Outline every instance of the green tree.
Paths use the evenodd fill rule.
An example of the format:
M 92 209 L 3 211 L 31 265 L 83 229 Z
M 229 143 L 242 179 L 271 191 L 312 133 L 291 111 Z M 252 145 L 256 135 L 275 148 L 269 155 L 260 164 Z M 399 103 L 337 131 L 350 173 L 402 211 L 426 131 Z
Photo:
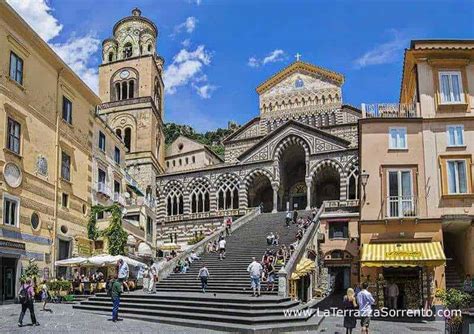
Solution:
M 107 238 L 108 244 L 108 253 L 113 256 L 118 255 L 125 255 L 125 249 L 128 235 L 123 228 L 122 223 L 122 208 L 116 203 L 109 206 L 96 205 L 92 207 L 87 228 L 89 239 L 96 240 L 100 236 Z M 110 224 L 104 231 L 98 231 L 96 224 L 96 217 L 99 212 L 110 212 L 111 214 Z

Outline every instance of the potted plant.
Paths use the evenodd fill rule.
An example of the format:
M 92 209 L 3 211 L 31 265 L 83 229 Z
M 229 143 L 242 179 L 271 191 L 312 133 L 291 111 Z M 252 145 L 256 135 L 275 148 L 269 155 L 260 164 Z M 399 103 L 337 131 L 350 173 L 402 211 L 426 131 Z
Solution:
M 468 307 L 471 301 L 471 296 L 457 289 L 450 289 L 446 290 L 442 289 L 437 291 L 435 296 L 441 300 L 444 305 L 447 309 L 452 311 L 456 310 L 460 310 L 464 309 Z M 462 329 L 462 318 L 461 314 L 456 314 L 452 312 L 451 316 L 445 318 L 445 329 L 446 333 L 453 334 L 460 334 Z

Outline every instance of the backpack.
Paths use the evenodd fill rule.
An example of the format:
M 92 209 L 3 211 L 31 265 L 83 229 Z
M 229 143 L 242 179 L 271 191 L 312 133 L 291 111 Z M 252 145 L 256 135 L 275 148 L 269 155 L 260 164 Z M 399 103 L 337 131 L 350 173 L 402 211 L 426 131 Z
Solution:
M 18 297 L 21 304 L 26 304 L 29 300 L 30 298 L 27 290 L 28 288 L 23 285 L 21 289 L 20 290 L 19 295 Z

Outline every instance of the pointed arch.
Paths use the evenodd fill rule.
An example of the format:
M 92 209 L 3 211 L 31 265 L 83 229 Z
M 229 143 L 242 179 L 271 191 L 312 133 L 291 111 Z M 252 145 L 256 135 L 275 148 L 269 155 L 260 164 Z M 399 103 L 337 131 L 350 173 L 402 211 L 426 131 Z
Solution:
M 239 209 L 239 197 L 240 179 L 236 174 L 232 173 L 227 173 L 220 176 L 219 177 L 216 182 L 217 199 L 218 209 L 224 209 L 222 210 L 233 209 Z

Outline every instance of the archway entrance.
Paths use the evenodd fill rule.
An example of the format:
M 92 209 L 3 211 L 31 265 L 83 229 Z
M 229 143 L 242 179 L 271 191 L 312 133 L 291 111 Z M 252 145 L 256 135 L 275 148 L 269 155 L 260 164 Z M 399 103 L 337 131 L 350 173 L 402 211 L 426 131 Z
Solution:
M 314 177 L 313 181 L 312 194 L 312 206 L 321 207 L 323 201 L 330 200 L 340 200 L 340 175 L 338 171 L 332 166 L 328 165 L 323 167 L 318 171 Z
M 248 207 L 256 207 L 263 204 L 263 212 L 271 212 L 273 205 L 273 192 L 270 180 L 265 174 L 259 174 L 254 177 L 252 181 L 248 186 Z
M 307 189 L 305 181 L 306 170 L 305 151 L 301 145 L 297 144 L 292 144 L 285 149 L 279 160 L 279 166 L 281 185 L 279 192 L 280 201 L 279 206 L 279 210 L 286 210 L 288 202 L 289 210 L 298 209 L 305 209 L 307 204 Z

